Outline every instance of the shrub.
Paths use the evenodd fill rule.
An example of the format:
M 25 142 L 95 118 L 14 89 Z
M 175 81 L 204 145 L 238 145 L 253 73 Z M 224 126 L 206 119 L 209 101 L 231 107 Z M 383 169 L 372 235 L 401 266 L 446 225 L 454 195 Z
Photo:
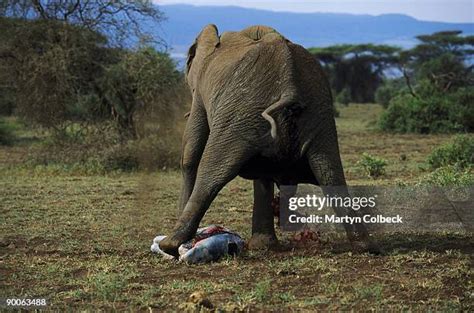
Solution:
M 374 178 L 374 179 L 385 174 L 385 166 L 387 165 L 387 161 L 384 159 L 374 156 L 371 155 L 367 153 L 363 153 L 361 160 L 357 163 L 361 166 L 369 177 Z
M 392 99 L 387 109 L 382 115 L 379 121 L 379 125 L 382 130 L 403 133 L 413 132 L 414 133 L 438 133 L 469 132 L 474 130 L 474 102 L 474 87 L 459 88 L 456 92 L 450 93 L 441 93 L 431 88 L 425 83 L 424 89 L 418 98 L 408 94 L 401 94 Z
M 351 95 L 349 89 L 345 88 L 336 96 L 336 102 L 341 104 L 348 105 L 351 101 Z
M 419 180 L 418 185 L 446 186 L 457 187 L 469 187 L 474 185 L 474 181 L 473 168 L 471 167 L 466 168 L 462 169 L 455 165 L 448 165 L 446 166 L 440 167 L 423 177 Z
M 474 136 L 470 135 L 457 135 L 452 142 L 443 145 L 433 150 L 427 159 L 428 164 L 433 168 L 437 168 L 452 165 L 456 165 L 462 168 L 465 168 L 473 165 L 474 151 Z

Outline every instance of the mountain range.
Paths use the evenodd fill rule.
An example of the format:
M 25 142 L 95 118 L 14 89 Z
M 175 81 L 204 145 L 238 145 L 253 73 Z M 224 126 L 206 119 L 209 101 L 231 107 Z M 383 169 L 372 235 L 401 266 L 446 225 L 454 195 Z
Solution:
M 368 15 L 360 15 L 333 13 L 305 13 L 279 12 L 245 8 L 233 6 L 204 6 L 182 5 L 162 5 L 158 8 L 165 14 L 166 19 L 158 29 L 153 29 L 154 33 L 164 39 L 172 49 L 171 54 L 178 59 L 182 58 L 196 36 L 205 25 L 212 23 L 217 25 L 220 33 L 232 30 L 240 30 L 248 26 L 259 24 L 272 26 L 290 40 L 306 47 L 323 46 L 346 43 L 364 43 L 387 44 L 408 48 L 417 43 L 415 36 L 445 30 L 461 30 L 466 34 L 474 34 L 474 23 L 452 23 L 421 21 L 409 16 L 400 14 Z

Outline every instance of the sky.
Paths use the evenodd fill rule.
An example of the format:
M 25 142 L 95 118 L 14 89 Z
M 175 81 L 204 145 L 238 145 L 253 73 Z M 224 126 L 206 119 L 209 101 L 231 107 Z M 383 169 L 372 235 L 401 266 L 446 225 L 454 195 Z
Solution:
M 474 23 L 474 0 L 152 0 L 158 4 L 176 4 L 180 3 L 198 5 L 229 5 L 277 11 L 304 12 L 327 12 L 377 15 L 391 13 L 397 13 L 409 15 L 420 20 L 431 21 L 454 22 L 463 22 Z

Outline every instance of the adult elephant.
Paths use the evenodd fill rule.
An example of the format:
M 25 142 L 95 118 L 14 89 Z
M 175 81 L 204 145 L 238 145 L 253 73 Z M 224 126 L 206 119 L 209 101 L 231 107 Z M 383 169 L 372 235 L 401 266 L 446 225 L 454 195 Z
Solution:
M 310 183 L 320 185 L 323 191 L 331 195 L 347 196 L 347 189 L 331 188 L 346 185 L 340 157 L 330 87 L 321 67 L 312 55 L 302 47 L 292 43 L 272 28 L 264 26 L 253 26 L 238 32 L 225 32 L 220 38 L 215 25 L 208 25 L 202 30 L 188 51 L 186 78 L 193 97 L 192 105 L 183 140 L 182 160 L 183 184 L 179 206 L 180 216 L 170 236 L 160 242 L 160 248 L 169 254 L 177 255 L 179 245 L 193 237 L 207 209 L 220 190 L 237 175 L 254 181 L 254 200 L 251 247 L 268 246 L 277 242 L 271 205 L 275 183 L 279 185 L 295 185 L 299 183 Z M 345 228 L 351 242 L 365 250 L 375 246 L 370 244 L 368 234 L 363 224 L 346 224 Z M 338 216 L 355 215 L 354 211 L 341 208 L 334 208 Z

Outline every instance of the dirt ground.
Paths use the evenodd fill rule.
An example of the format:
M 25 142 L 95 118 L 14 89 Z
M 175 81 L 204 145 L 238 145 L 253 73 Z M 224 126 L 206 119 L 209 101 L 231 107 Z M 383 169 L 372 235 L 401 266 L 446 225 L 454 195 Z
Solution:
M 173 171 L 149 173 L 110 174 L 106 176 L 87 176 L 68 173 L 51 174 L 29 170 L 18 166 L 28 145 L 0 148 L 0 298 L 46 298 L 50 309 L 71 308 L 85 310 L 105 309 L 155 311 L 208 310 L 205 306 L 226 311 L 305 311 L 372 310 L 472 311 L 474 299 L 472 260 L 474 245 L 473 235 L 460 232 L 420 233 L 396 233 L 376 236 L 385 253 L 379 256 L 352 253 L 342 234 L 322 233 L 320 242 L 304 247 L 291 244 L 292 233 L 278 233 L 283 245 L 280 251 L 247 252 L 235 258 L 230 257 L 215 263 L 189 266 L 164 260 L 150 253 L 151 240 L 158 234 L 167 234 L 176 219 L 176 205 L 179 193 L 181 174 Z M 337 119 L 342 157 L 349 184 L 356 185 L 371 184 L 384 185 L 413 182 L 426 173 L 425 159 L 434 147 L 451 139 L 448 135 L 395 135 L 376 132 L 374 123 L 382 108 L 375 105 L 352 105 L 341 109 L 341 117 Z M 222 224 L 240 233 L 247 240 L 250 236 L 252 196 L 251 182 L 237 179 L 224 188 L 207 213 L 201 225 Z M 368 179 L 356 163 L 364 151 L 388 160 L 386 175 L 376 180 Z M 197 301 L 206 306 L 195 305 L 188 297 L 196 292 L 202 292 Z

